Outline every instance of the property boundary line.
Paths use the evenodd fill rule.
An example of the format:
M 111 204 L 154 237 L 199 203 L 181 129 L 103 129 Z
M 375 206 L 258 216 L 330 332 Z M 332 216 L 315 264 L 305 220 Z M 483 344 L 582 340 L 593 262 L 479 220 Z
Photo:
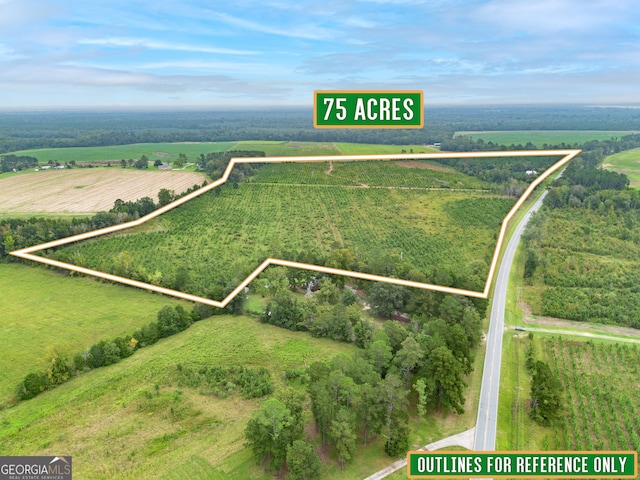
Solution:
M 136 220 L 9 252 L 13 256 L 135 287 L 220 308 L 224 307 L 266 268 L 270 265 L 277 265 L 343 276 L 478 298 L 488 298 L 490 288 L 509 221 L 538 185 L 580 153 L 579 149 L 560 150 L 438 153 L 381 154 L 373 155 L 249 157 L 231 158 L 222 176 L 217 180 Z M 563 156 L 560 160 L 546 170 L 530 184 L 505 217 L 502 222 L 486 282 L 482 292 L 400 279 L 273 258 L 266 259 L 243 281 L 221 301 L 214 300 L 162 287 L 35 255 L 36 252 L 124 230 L 141 225 L 217 187 L 227 182 L 231 172 L 236 164 L 348 161 L 403 160 L 450 158 L 485 158 L 518 157 L 523 156 Z

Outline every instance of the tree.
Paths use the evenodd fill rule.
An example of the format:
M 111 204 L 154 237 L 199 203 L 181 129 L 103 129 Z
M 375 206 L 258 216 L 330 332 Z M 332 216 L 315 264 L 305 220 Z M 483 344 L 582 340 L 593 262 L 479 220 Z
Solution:
M 373 332 L 375 328 L 373 324 L 368 320 L 363 318 L 358 321 L 354 327 L 353 331 L 355 339 L 355 343 L 358 347 L 363 349 L 367 348 L 372 341 L 373 336 Z
M 407 387 L 409 386 L 410 378 L 413 371 L 416 367 L 423 356 L 423 352 L 420 346 L 412 336 L 408 336 L 402 343 L 402 348 L 397 353 L 393 361 L 402 373 Z
M 145 156 L 147 155 L 142 155 L 140 159 L 139 160 L 135 162 L 134 167 L 138 169 L 144 169 L 148 168 L 149 159 Z
M 187 156 L 180 152 L 177 158 L 173 163 L 173 167 L 176 168 L 183 168 L 186 164 L 188 160 Z
M 427 399 L 426 392 L 426 382 L 422 379 L 418 379 L 413 386 L 414 390 L 417 392 L 418 396 L 417 409 L 418 411 L 419 423 L 426 413 L 426 403 Z
M 393 357 L 392 350 L 388 343 L 383 340 L 376 340 L 370 344 L 366 351 L 367 357 L 378 373 L 384 376 L 388 368 Z
M 160 160 L 158 159 L 154 161 L 154 165 L 155 167 L 159 167 L 163 165 L 163 162 Z
M 383 423 L 385 410 L 385 406 L 380 397 L 376 388 L 368 383 L 366 383 L 360 386 L 360 395 L 358 404 L 356 408 L 356 415 L 357 423 L 364 432 L 363 443 L 366 445 L 371 433 L 380 433 Z
M 331 428 L 331 437 L 338 454 L 338 458 L 342 469 L 344 469 L 345 463 L 350 462 L 353 458 L 355 452 L 356 442 L 356 435 L 354 430 L 352 414 L 345 408 L 341 408 L 337 413 L 335 420 L 332 421 Z
M 441 346 L 434 349 L 429 356 L 428 363 L 426 369 L 427 374 L 425 380 L 427 384 L 427 389 L 432 400 L 437 404 L 437 408 L 448 407 L 452 408 L 459 414 L 464 413 L 464 388 L 466 385 L 463 379 L 463 370 L 461 365 L 446 346 Z
M 369 299 L 375 313 L 384 317 L 391 317 L 395 311 L 403 308 L 407 301 L 407 291 L 402 287 L 384 283 L 376 283 L 371 289 L 369 293 Z
M 180 316 L 172 306 L 166 305 L 158 312 L 157 317 L 158 333 L 160 338 L 164 338 L 175 334 L 180 331 Z
M 307 442 L 300 440 L 295 440 L 287 449 L 286 460 L 289 471 L 289 480 L 319 480 L 321 477 L 321 463 L 318 455 L 313 445 Z
M 295 439 L 290 439 L 289 435 L 293 418 L 284 403 L 275 398 L 270 398 L 264 402 L 249 421 L 245 430 L 245 436 L 252 449 L 256 461 L 271 468 L 280 469 L 285 461 L 287 449 Z
M 547 426 L 551 425 L 559 419 L 563 406 L 563 401 L 562 386 L 559 380 L 551 371 L 548 365 L 544 362 L 536 360 L 533 372 L 533 376 L 531 386 L 531 417 L 540 424 Z
M 404 389 L 401 379 L 397 376 L 389 373 L 380 383 L 378 387 L 378 393 L 385 406 L 384 417 L 384 421 L 387 440 L 385 445 L 385 449 L 390 456 L 396 456 L 408 450 L 408 438 L 409 432 L 408 428 L 407 401 L 407 390 Z
M 287 268 L 278 266 L 279 267 L 271 267 L 262 273 L 257 283 L 257 291 L 264 297 L 275 297 L 284 292 L 290 292 L 290 287 L 289 280 L 287 276 Z
M 159 206 L 164 206 L 172 202 L 175 198 L 175 193 L 173 190 L 169 190 L 165 188 L 163 188 L 159 191 L 158 196 Z

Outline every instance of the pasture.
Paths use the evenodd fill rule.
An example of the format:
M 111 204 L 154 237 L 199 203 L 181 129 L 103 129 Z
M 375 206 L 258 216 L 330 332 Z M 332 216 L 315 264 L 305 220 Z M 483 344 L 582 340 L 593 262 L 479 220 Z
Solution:
M 131 201 L 147 196 L 157 201 L 157 195 L 160 189 L 165 188 L 180 193 L 197 184 L 202 184 L 206 178 L 203 174 L 193 172 L 155 171 L 155 169 L 144 171 L 128 168 L 113 167 L 105 168 L 51 170 L 22 174 L 0 179 L 0 211 L 5 214 L 17 215 L 27 213 L 88 214 L 111 209 L 116 199 Z
M 100 283 L 92 279 L 66 276 L 31 265 L 10 264 L 0 263 L 0 331 L 2 335 L 2 348 L 0 352 L 0 407 L 10 401 L 19 382 L 26 374 L 43 368 L 47 355 L 59 350 L 75 354 L 83 351 L 94 343 L 103 339 L 131 333 L 140 327 L 156 319 L 157 312 L 165 305 L 188 304 L 170 298 L 120 286 Z
M 563 144 L 570 145 L 579 145 L 591 140 L 606 140 L 617 137 L 618 138 L 639 132 L 635 131 L 610 131 L 588 130 L 515 130 L 513 131 L 460 131 L 455 133 L 455 137 L 462 136 L 467 136 L 475 140 L 481 139 L 485 142 L 491 142 L 502 145 L 525 145 L 529 142 L 541 149 L 545 144 L 550 146 Z
M 257 325 L 254 319 L 224 315 L 197 322 L 186 331 L 144 349 L 117 364 L 89 372 L 33 399 L 0 411 L 0 450 L 6 455 L 44 455 L 53 452 L 73 452 L 74 472 L 78 478 L 106 479 L 119 478 L 259 478 L 273 478 L 255 464 L 250 450 L 244 446 L 244 427 L 262 399 L 246 400 L 238 396 L 221 398 L 200 394 L 197 389 L 176 386 L 177 363 L 190 367 L 238 365 L 249 367 L 266 367 L 271 373 L 277 389 L 282 387 L 284 370 L 331 358 L 341 352 L 349 354 L 357 349 L 351 345 L 310 337 L 307 333 L 293 332 L 268 325 Z M 370 470 L 388 463 L 379 444 L 374 444 L 377 463 L 364 466 Z M 202 477 L 194 476 L 202 471 Z
M 617 172 L 626 174 L 630 180 L 630 186 L 638 188 L 640 185 L 640 148 L 620 152 L 605 158 L 603 162 L 603 167 Z
M 37 157 L 40 164 L 45 164 L 50 160 L 62 163 L 74 161 L 78 162 L 99 162 L 112 161 L 114 166 L 124 159 L 138 159 L 144 154 L 152 161 L 159 160 L 166 162 L 172 162 L 177 158 L 179 153 L 184 153 L 192 163 L 201 154 L 224 151 L 233 148 L 234 142 L 187 142 L 185 143 L 148 143 L 98 147 L 73 147 L 25 150 L 10 152 L 16 155 L 25 155 Z

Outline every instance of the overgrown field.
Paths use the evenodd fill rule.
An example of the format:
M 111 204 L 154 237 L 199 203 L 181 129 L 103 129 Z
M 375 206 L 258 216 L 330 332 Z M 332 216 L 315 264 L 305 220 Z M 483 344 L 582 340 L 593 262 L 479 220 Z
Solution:
M 559 145 L 563 143 L 567 145 L 582 144 L 591 140 L 606 140 L 636 133 L 636 131 L 610 131 L 588 130 L 514 130 L 512 131 L 460 131 L 455 133 L 455 136 L 468 136 L 475 140 L 482 139 L 485 143 L 492 142 L 499 145 L 525 145 L 529 142 L 542 149 L 544 145 Z
M 421 168 L 409 168 L 386 162 L 333 162 L 334 170 L 328 175 L 328 164 L 287 165 L 265 167 L 247 183 L 222 186 L 166 214 L 141 228 L 59 249 L 53 256 L 74 263 L 204 295 L 210 295 L 214 285 L 229 286 L 244 278 L 268 256 L 324 265 L 335 249 L 348 248 L 366 271 L 387 275 L 400 264 L 406 273 L 432 279 L 437 272 L 447 272 L 447 278 L 463 278 L 465 288 L 482 289 L 485 280 L 499 225 L 516 200 L 479 190 L 459 192 L 452 188 L 430 191 L 435 187 L 487 187 L 480 181 L 457 172 L 451 173 Z M 313 178 L 328 177 L 330 182 L 319 184 Z M 399 188 L 390 187 L 397 181 L 404 182 Z M 284 184 L 269 183 L 278 180 Z
M 605 158 L 603 165 L 604 167 L 617 172 L 626 174 L 629 178 L 631 182 L 630 185 L 634 187 L 640 187 L 640 148 L 624 151 Z
M 2 334 L 2 347 L 0 351 L 0 406 L 10 401 L 20 380 L 29 372 L 42 369 L 46 358 L 57 350 L 72 354 L 80 353 L 97 341 L 130 333 L 155 319 L 158 311 L 165 304 L 177 305 L 183 303 L 166 297 L 119 286 L 103 284 L 91 279 L 66 277 L 34 266 L 0 263 L 0 330 Z
M 144 349 L 120 363 L 84 374 L 51 391 L 0 412 L 0 450 L 6 455 L 45 455 L 54 451 L 74 454 L 74 471 L 79 478 L 105 479 L 120 478 L 272 478 L 255 465 L 250 449 L 244 447 L 244 429 L 254 410 L 263 399 L 245 400 L 238 393 L 224 398 L 199 393 L 198 389 L 177 386 L 178 364 L 188 367 L 224 367 L 238 365 L 250 368 L 267 367 L 279 389 L 284 383 L 283 374 L 286 369 L 302 367 L 315 361 L 328 359 L 342 352 L 350 354 L 356 347 L 326 339 L 313 339 L 307 333 L 292 332 L 268 325 L 257 325 L 254 319 L 224 315 L 198 322 L 186 331 Z M 382 447 L 374 445 L 378 453 Z
M 640 297 L 639 293 L 640 277 L 640 240 L 638 210 L 618 210 L 612 202 L 609 206 L 593 210 L 585 208 L 557 208 L 548 213 L 548 219 L 544 222 L 545 214 L 532 224 L 526 235 L 531 239 L 527 255 L 533 272 L 523 290 L 523 299 L 530 303 L 534 314 L 584 321 L 640 327 Z

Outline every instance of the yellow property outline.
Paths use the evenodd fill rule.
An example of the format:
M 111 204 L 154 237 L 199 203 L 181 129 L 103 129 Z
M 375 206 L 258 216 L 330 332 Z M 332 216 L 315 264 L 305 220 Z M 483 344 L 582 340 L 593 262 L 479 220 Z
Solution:
M 264 157 L 244 157 L 231 159 L 221 178 L 136 220 L 10 252 L 13 256 L 88 275 L 220 308 L 224 307 L 269 265 L 277 265 L 373 281 L 486 299 L 487 298 L 508 224 L 512 217 L 539 184 L 581 152 L 578 148 L 563 150 L 510 151 L 490 152 L 382 154 L 374 155 Z M 483 292 L 473 291 L 364 273 L 272 258 L 265 260 L 223 300 L 218 301 L 78 266 L 35 255 L 32 253 L 139 226 L 225 183 L 236 164 L 257 163 L 312 162 L 343 161 L 390 160 L 453 158 L 488 158 L 534 156 L 557 156 L 563 156 L 560 161 L 551 166 L 532 182 L 505 217 L 502 223 Z

